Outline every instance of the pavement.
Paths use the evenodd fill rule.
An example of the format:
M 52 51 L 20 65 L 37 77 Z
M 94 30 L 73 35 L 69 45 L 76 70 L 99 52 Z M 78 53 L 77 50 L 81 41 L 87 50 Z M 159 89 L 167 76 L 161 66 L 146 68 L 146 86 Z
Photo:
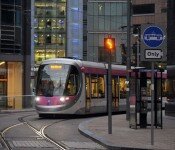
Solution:
M 137 129 L 133 128 L 130 128 L 130 123 L 134 121 L 128 121 L 126 119 L 126 114 L 118 115 L 112 115 L 112 134 L 108 134 L 108 116 L 98 117 L 91 118 L 79 124 L 78 129 L 80 133 L 105 147 L 110 150 L 175 150 L 175 117 L 167 116 L 165 114 L 163 110 L 163 125 L 162 130 L 160 127 L 154 128 L 153 137 L 152 141 L 151 139 L 151 127 L 147 125 L 147 128 L 140 128 L 138 125 Z M 23 110 L 13 110 L 15 111 L 9 110 L 11 111 L 5 110 L 1 110 L 0 113 L 7 113 L 20 112 Z M 148 114 L 147 117 L 147 121 L 149 124 L 151 123 L 150 114 Z M 23 111 L 31 111 L 35 111 L 35 109 L 26 109 Z
M 113 115 L 112 118 L 112 134 L 108 134 L 108 116 L 99 117 L 95 118 L 92 118 L 87 121 L 81 123 L 78 128 L 81 134 L 82 134 L 88 137 L 111 150 L 132 150 L 140 149 L 138 150 L 144 149 L 151 150 L 149 149 L 156 150 L 175 150 L 175 117 L 165 116 L 164 111 L 163 113 L 163 128 L 158 127 L 153 129 L 153 136 L 151 136 L 151 128 L 152 127 L 148 126 L 144 128 L 137 127 L 137 129 L 130 128 L 130 121 L 126 121 L 126 115 Z M 147 117 L 147 121 L 149 121 L 149 117 Z

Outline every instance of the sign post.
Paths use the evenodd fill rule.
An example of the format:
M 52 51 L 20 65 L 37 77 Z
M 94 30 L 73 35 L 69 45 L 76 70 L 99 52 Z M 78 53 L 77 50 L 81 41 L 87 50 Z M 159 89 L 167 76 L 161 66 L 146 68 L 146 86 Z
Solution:
M 154 93 L 155 95 L 154 86 L 154 62 L 161 61 L 166 61 L 167 59 L 167 49 L 166 35 L 165 28 L 160 26 L 154 25 L 146 24 L 141 26 L 141 61 L 146 61 L 151 62 L 151 144 L 154 145 L 154 114 L 153 116 L 154 108 Z

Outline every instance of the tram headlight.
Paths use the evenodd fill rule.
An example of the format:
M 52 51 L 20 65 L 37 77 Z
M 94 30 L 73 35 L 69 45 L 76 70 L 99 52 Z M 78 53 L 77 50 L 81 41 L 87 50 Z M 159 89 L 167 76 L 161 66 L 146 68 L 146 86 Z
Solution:
M 40 97 L 36 97 L 35 100 L 37 102 L 41 101 L 40 100 Z
M 69 100 L 69 97 L 64 98 L 67 100 Z
M 68 99 L 69 101 L 69 97 L 60 97 L 60 101 L 63 102 L 67 101 Z
M 60 101 L 63 102 L 65 102 L 65 97 L 60 97 Z

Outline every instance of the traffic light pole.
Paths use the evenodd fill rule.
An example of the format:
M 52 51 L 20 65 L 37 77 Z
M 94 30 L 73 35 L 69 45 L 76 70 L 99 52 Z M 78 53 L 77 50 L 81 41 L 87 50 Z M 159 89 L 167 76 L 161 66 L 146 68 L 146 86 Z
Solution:
M 111 51 L 108 51 L 109 56 L 107 57 L 109 57 L 108 64 L 108 134 L 112 134 L 112 88 L 111 73 Z
M 114 51 L 116 49 L 115 38 L 112 38 L 111 35 L 107 35 L 109 36 L 106 38 L 104 38 L 104 49 L 108 51 L 108 67 L 107 72 L 108 70 L 107 79 L 107 100 L 108 104 L 107 102 L 108 106 L 108 133 L 111 134 L 112 134 L 112 87 L 111 72 L 111 57 L 112 51 Z
M 126 91 L 127 89 L 126 93 L 127 91 L 126 100 L 126 120 L 129 120 L 130 116 L 130 106 L 129 102 L 130 92 L 130 81 L 129 83 L 130 79 L 130 75 L 129 73 L 131 69 L 130 51 L 131 39 L 131 33 L 130 35 L 131 31 L 131 0 L 127 0 L 127 11 L 128 9 L 127 18 L 127 72 L 128 70 L 127 79 L 127 87 Z

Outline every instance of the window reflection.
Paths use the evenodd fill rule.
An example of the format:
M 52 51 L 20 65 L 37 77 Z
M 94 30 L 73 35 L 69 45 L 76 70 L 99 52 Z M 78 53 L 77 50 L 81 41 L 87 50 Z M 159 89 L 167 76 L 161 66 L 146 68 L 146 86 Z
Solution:
M 50 64 L 52 65 L 44 65 L 40 67 L 39 72 L 37 89 L 37 93 L 38 95 L 51 96 L 63 96 L 61 95 L 68 96 L 72 96 L 76 95 L 80 87 L 80 76 L 78 71 L 76 67 L 68 65 Z M 52 69 L 51 66 L 54 66 Z

